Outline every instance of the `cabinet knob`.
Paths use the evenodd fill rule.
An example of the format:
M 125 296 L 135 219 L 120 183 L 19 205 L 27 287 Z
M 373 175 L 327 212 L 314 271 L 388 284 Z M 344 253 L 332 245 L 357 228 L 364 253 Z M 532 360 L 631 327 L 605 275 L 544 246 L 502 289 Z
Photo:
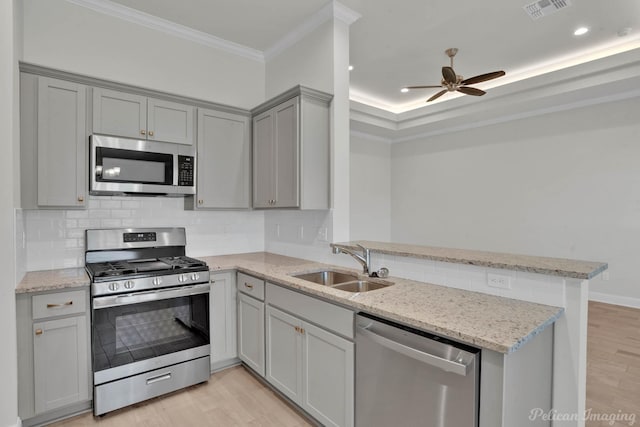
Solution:
M 201 199 L 200 199 L 198 200 L 198 204 L 201 204 L 199 205 L 203 204 L 203 200 Z
M 82 202 L 84 201 L 84 197 L 82 196 L 78 196 L 77 200 L 79 201 L 77 202 Z
M 41 335 L 43 334 L 43 330 L 39 328 L 35 330 L 35 335 Z
M 155 135 L 154 134 L 154 131 L 148 131 L 148 135 L 151 136 Z
M 145 130 L 141 130 L 140 133 L 142 135 L 146 135 L 146 131 Z

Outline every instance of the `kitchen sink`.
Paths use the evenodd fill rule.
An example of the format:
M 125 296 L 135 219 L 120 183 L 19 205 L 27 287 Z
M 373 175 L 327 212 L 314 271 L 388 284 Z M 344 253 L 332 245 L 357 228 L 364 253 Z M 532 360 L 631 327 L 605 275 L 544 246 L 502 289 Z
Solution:
M 379 289 L 393 285 L 393 283 L 391 282 L 376 281 L 376 282 L 365 280 L 359 280 L 357 281 L 348 282 L 332 286 L 334 289 L 338 289 L 349 292 L 366 292 L 374 290 Z
M 361 279 L 358 275 L 329 270 L 293 275 L 293 277 L 337 289 L 349 292 L 366 292 L 383 288 L 394 284 L 391 282 L 380 280 L 373 280 Z
M 332 286 L 343 283 L 348 282 L 356 281 L 360 278 L 356 275 L 335 271 L 327 270 L 323 271 L 301 274 L 291 276 L 318 284 L 328 286 Z

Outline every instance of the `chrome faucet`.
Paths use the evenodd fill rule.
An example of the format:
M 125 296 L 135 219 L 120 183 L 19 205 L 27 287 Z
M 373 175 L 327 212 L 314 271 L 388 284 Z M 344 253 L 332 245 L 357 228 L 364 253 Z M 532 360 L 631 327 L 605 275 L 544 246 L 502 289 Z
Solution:
M 356 252 L 355 250 L 351 249 L 346 245 L 336 244 L 332 244 L 332 253 L 337 254 L 344 253 L 350 255 L 360 263 L 363 267 L 363 274 L 370 275 L 370 250 L 359 244 L 355 244 L 362 250 L 362 254 Z

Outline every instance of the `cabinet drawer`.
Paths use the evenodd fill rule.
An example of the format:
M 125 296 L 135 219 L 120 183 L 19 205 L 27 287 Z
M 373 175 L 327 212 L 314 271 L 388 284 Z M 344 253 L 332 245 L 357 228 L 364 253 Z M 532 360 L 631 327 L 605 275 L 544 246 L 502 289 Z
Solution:
M 32 296 L 32 304 L 33 318 L 36 319 L 86 312 L 86 295 L 85 291 L 72 291 L 70 292 L 63 292 L 39 295 Z
M 237 275 L 237 289 L 242 292 L 253 297 L 258 299 L 262 301 L 264 300 L 264 281 L 260 279 L 239 272 Z
M 270 283 L 267 283 L 267 303 L 280 308 L 303 319 L 316 324 L 330 331 L 332 331 L 350 339 L 354 339 L 354 313 L 350 310 L 338 306 Z

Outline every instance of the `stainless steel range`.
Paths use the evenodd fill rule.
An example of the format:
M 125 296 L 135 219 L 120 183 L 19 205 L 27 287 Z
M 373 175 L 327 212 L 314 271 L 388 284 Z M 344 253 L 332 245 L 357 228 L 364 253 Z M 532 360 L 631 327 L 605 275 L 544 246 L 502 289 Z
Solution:
M 208 380 L 210 375 L 209 286 L 209 271 L 206 263 L 185 256 L 186 237 L 184 228 L 145 228 L 141 229 L 95 229 L 86 231 L 85 266 L 91 279 L 92 321 L 92 359 L 94 387 L 94 414 L 98 415 L 188 386 Z

